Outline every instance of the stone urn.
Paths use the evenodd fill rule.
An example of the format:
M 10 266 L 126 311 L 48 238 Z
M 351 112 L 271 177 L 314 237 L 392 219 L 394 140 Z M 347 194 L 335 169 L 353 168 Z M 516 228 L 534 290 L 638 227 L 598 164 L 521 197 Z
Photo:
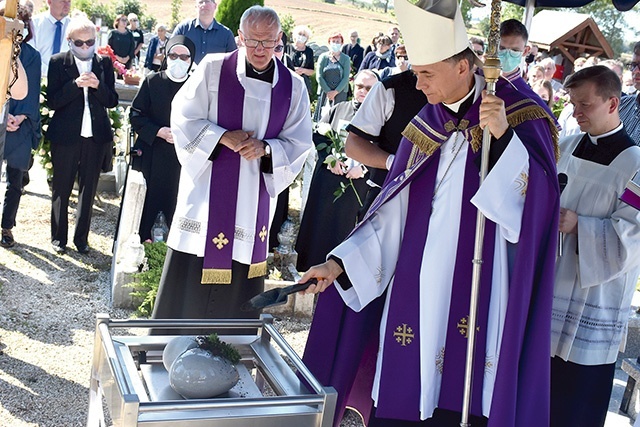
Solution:
M 178 393 L 187 399 L 196 398 L 211 398 L 227 392 L 239 381 L 239 374 L 235 364 L 239 362 L 240 357 L 236 349 L 220 340 L 213 334 L 207 337 L 177 337 L 168 343 L 163 353 L 163 363 L 169 374 L 170 386 Z

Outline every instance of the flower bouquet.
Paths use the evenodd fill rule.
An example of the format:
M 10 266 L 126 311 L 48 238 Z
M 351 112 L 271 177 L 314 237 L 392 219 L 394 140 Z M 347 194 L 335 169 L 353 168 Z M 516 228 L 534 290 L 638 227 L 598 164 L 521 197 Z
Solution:
M 116 58 L 116 56 L 113 50 L 110 45 L 104 45 L 106 46 L 101 46 L 97 48 L 97 54 L 104 56 L 108 56 L 111 60 L 115 70 L 120 75 L 124 75 L 127 71 L 124 64 L 120 63 Z
M 332 129 L 331 124 L 324 122 L 319 122 L 316 126 L 316 132 L 326 138 L 328 142 L 321 142 L 316 147 L 318 151 L 325 150 L 328 154 L 323 163 L 326 164 L 328 169 L 333 169 L 336 165 L 340 164 L 344 165 L 354 161 L 345 155 L 345 145 L 344 138 Z M 348 178 L 349 184 L 341 182 L 339 188 L 333 193 L 335 197 L 334 202 L 345 194 L 348 188 L 351 187 L 360 206 L 363 206 L 361 199 L 353 183 L 352 178 Z M 343 169 L 345 173 L 347 171 Z

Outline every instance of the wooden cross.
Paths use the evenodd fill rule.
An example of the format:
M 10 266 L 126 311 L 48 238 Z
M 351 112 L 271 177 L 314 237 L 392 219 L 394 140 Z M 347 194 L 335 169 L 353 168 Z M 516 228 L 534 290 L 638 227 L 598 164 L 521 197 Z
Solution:
M 6 0 L 4 17 L 0 17 L 0 96 L 6 96 L 7 100 L 9 97 L 8 91 L 12 73 L 13 54 L 14 48 L 14 42 L 17 36 L 25 26 L 22 21 L 16 19 L 18 0 Z M 0 105 L 5 102 L 0 97 Z
M 213 242 L 220 251 L 225 245 L 229 243 L 229 241 L 221 231 L 217 236 L 212 239 Z
M 393 334 L 395 338 L 396 336 L 396 341 L 402 345 L 400 346 L 406 346 L 412 342 L 414 335 L 412 332 L 412 328 L 407 326 L 407 324 L 402 324 L 402 326 L 398 326 Z

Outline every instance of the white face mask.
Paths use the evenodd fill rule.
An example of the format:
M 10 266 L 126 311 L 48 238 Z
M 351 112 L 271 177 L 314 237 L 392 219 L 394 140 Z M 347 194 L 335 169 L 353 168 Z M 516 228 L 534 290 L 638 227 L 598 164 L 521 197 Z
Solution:
M 332 52 L 339 52 L 341 49 L 341 44 L 339 43 L 331 43 L 330 46 Z
M 305 43 L 307 41 L 307 37 L 303 35 L 298 35 L 296 39 L 296 42 L 301 43 Z
M 187 76 L 190 66 L 190 62 L 179 59 L 173 60 L 167 57 L 167 68 L 166 72 L 168 77 L 173 81 L 180 82 L 186 80 Z

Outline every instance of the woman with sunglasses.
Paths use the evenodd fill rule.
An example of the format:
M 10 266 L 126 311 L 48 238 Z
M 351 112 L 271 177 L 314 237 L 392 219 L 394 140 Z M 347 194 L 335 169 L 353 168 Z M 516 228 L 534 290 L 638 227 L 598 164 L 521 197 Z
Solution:
M 79 193 L 76 214 L 76 224 L 73 241 L 79 253 L 89 253 L 88 239 L 93 203 L 101 170 L 110 170 L 113 150 L 113 133 L 107 109 L 118 106 L 118 96 L 114 87 L 114 71 L 110 58 L 96 55 L 96 25 L 82 15 L 71 19 L 67 31 L 69 51 L 54 55 L 51 59 L 48 72 L 47 105 L 54 113 L 47 130 L 47 136 L 51 143 L 51 155 L 53 166 L 51 226 L 53 250 L 60 254 L 66 251 L 68 228 L 68 203 L 76 176 L 78 176 Z
M 108 44 L 113 50 L 117 60 L 121 63 L 124 64 L 127 69 L 131 68 L 133 61 L 136 45 L 134 37 L 127 27 L 128 19 L 126 15 L 122 14 L 116 18 L 113 25 L 114 29 L 109 32 L 108 37 Z
M 174 96 L 188 78 L 188 72 L 194 62 L 195 46 L 191 40 L 181 35 L 177 35 L 168 40 L 166 48 L 168 53 L 158 72 L 149 74 L 142 83 L 139 90 L 132 103 L 130 121 L 138 137 L 134 149 L 138 156 L 133 159 L 133 168 L 142 172 L 148 186 L 139 229 L 139 234 L 142 240 L 152 239 L 152 227 L 159 212 L 163 212 L 168 224 L 171 224 L 176 205 L 180 172 L 181 167 L 178 161 L 170 126 L 171 103 Z

